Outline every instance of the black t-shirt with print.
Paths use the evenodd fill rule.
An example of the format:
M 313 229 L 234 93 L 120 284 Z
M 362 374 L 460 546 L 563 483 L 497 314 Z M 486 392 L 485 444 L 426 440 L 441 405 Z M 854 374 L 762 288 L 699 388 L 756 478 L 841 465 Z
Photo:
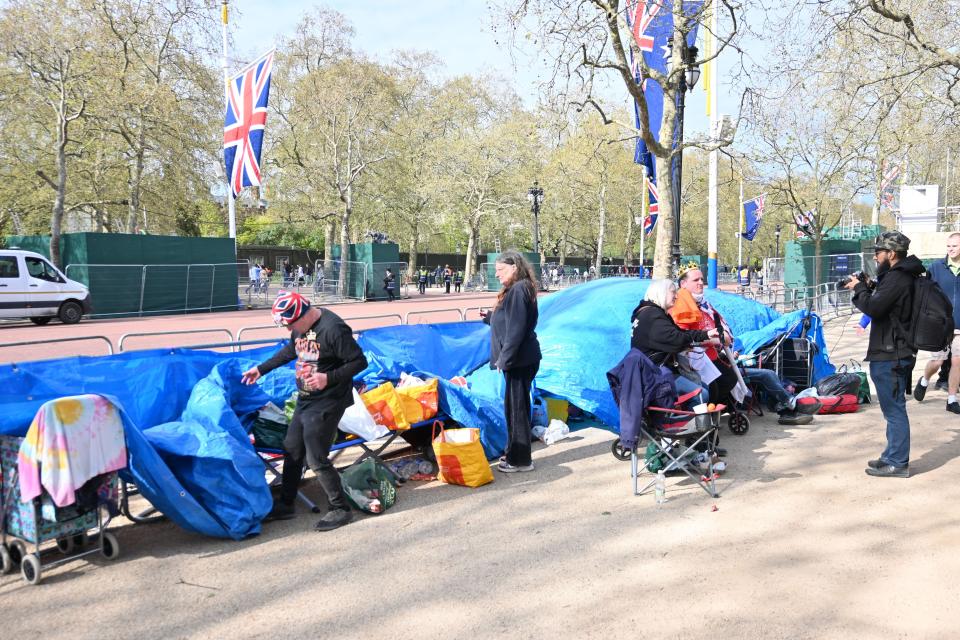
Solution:
M 352 401 L 352 378 L 367 366 L 367 360 L 353 336 L 351 328 L 338 316 L 327 309 L 322 309 L 320 318 L 303 334 L 294 331 L 288 343 L 269 359 L 258 366 L 258 371 L 263 375 L 296 359 L 296 381 L 301 400 L 324 401 L 348 406 Z M 315 372 L 327 373 L 328 383 L 324 389 L 317 391 L 307 389 L 302 379 Z

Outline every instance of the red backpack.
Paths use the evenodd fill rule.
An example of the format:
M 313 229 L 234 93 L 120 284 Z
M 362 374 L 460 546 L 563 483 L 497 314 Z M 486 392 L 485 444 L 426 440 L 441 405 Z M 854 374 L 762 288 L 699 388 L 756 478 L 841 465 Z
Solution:
M 822 404 L 818 414 L 829 414 L 852 413 L 857 411 L 859 406 L 857 394 L 844 394 L 835 396 L 821 396 L 817 398 Z

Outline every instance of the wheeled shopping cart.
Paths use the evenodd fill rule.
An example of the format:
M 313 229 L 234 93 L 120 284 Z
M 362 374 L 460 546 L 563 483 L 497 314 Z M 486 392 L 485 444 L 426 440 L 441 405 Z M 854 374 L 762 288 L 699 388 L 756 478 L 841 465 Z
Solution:
M 23 580 L 33 585 L 40 583 L 43 570 L 98 552 L 111 561 L 119 556 L 120 548 L 116 537 L 106 530 L 112 517 L 118 512 L 119 480 L 116 473 L 100 475 L 87 482 L 77 493 L 77 503 L 66 507 L 57 507 L 46 492 L 32 500 L 21 502 L 17 457 L 23 438 L 3 436 L 0 440 L 0 544 L 0 573 L 7 574 L 19 565 Z M 51 541 L 55 542 L 55 546 L 43 544 Z

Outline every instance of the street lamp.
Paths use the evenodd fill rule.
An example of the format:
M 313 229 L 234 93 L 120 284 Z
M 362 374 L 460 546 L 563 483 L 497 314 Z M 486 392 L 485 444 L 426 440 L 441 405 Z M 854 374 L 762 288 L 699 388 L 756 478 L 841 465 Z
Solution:
M 457 262 L 456 266 L 459 271 L 459 261 L 462 244 L 459 240 L 456 245 L 456 258 Z
M 776 253 L 775 255 L 778 259 L 780 256 L 780 245 L 781 225 L 777 224 L 775 229 L 776 249 Z
M 686 68 L 680 76 L 677 99 L 677 124 L 676 137 L 678 150 L 673 162 L 674 178 L 672 184 L 673 207 L 672 212 L 673 222 L 672 257 L 674 268 L 679 269 L 681 255 L 680 240 L 680 223 L 682 175 L 682 148 L 684 137 L 684 119 L 685 95 L 688 90 L 692 91 L 700 76 L 700 70 L 696 63 L 698 51 L 697 47 L 688 45 L 685 36 L 682 41 L 681 54 L 682 66 Z M 672 51 L 673 40 L 671 37 L 668 41 L 669 50 Z
M 541 254 L 541 248 L 538 217 L 540 212 L 540 208 L 544 197 L 544 192 L 535 179 L 532 187 L 528 191 L 528 199 L 531 204 L 531 211 L 533 215 L 533 234 L 534 250 L 537 254 Z

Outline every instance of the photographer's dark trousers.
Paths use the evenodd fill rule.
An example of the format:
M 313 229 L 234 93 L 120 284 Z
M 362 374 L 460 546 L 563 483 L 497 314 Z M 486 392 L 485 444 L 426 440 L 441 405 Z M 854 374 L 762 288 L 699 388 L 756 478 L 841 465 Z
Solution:
M 390 286 L 388 286 L 384 288 L 386 292 L 388 297 L 388 302 L 392 302 L 396 299 L 394 287 Z
M 425 292 L 426 284 L 427 284 L 425 280 L 421 280 L 420 282 L 419 280 L 419 293 L 424 296 Z
M 299 399 L 284 440 L 285 452 L 279 500 L 290 505 L 295 501 L 305 462 L 315 473 L 327 497 L 331 509 L 349 510 L 349 506 L 343 490 L 339 473 L 329 459 L 330 448 L 334 444 L 337 433 L 337 427 L 345 409 L 332 406 L 329 400 L 321 402 L 313 402 L 303 399 Z
M 539 368 L 539 362 L 529 366 L 504 370 L 505 386 L 504 407 L 508 431 L 508 441 L 505 454 L 507 463 L 516 466 L 526 466 L 531 464 L 531 388 L 532 382 Z
M 915 363 L 915 358 L 908 358 L 895 361 L 870 361 L 870 375 L 876 389 L 876 393 L 883 415 L 887 422 L 886 431 L 887 445 L 879 459 L 885 463 L 898 467 L 906 467 L 909 462 L 910 440 L 910 427 L 906 408 L 905 391 L 910 387 L 910 376 Z

